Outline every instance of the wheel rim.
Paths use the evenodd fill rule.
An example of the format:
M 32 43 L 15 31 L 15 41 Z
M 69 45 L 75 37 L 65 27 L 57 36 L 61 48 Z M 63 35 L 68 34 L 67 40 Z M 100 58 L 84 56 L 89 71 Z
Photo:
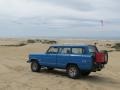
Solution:
M 72 77 L 76 76 L 77 72 L 76 68 L 75 67 L 71 67 L 69 70 L 69 76 Z
M 32 68 L 33 70 L 37 70 L 38 66 L 37 63 L 33 63 Z

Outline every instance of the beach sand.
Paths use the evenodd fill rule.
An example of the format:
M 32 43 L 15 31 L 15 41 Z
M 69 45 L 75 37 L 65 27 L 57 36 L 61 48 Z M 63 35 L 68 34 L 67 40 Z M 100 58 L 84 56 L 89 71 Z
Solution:
M 19 47 L 7 46 L 0 46 L 0 90 L 120 90 L 120 52 L 116 51 L 109 52 L 109 61 L 108 63 L 102 71 L 98 72 L 93 72 L 87 77 L 81 77 L 80 79 L 76 79 L 76 80 L 68 78 L 65 72 L 61 70 L 55 70 L 51 71 L 43 70 L 39 73 L 37 73 L 31 72 L 30 68 L 30 64 L 26 63 L 26 62 L 28 59 L 28 54 L 31 53 L 36 52 L 43 53 L 46 51 L 50 44 L 32 43 L 34 44 L 30 44 L 23 46 Z M 81 40 L 77 39 L 79 40 L 58 40 L 59 44 L 83 44 L 81 43 L 89 44 L 93 44 L 96 42 L 99 49 L 102 50 L 102 49 L 113 50 L 112 48 L 106 46 L 107 43 L 112 44 L 116 43 L 114 42 L 116 41 L 94 40 Z M 16 40 L 18 39 L 13 40 L 9 39 L 3 39 L 1 40 L 0 41 L 0 45 L 2 45 L 17 44 L 19 43 L 23 40 Z

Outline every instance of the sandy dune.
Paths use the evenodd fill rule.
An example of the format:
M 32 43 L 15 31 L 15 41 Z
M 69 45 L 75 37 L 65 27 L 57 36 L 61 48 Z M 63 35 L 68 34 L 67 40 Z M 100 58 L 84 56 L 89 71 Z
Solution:
M 93 73 L 90 74 L 90 76 L 81 78 L 76 80 L 71 79 L 67 77 L 65 72 L 60 70 L 56 70 L 52 71 L 42 70 L 41 73 L 35 73 L 31 72 L 30 68 L 30 64 L 28 64 L 26 63 L 27 59 L 27 55 L 31 52 L 44 52 L 47 48 L 50 45 L 44 44 L 34 43 L 36 44 L 30 44 L 25 46 L 19 47 L 12 47 L 0 46 L 0 90 L 120 90 L 120 52 L 114 51 L 109 53 L 109 62 L 107 66 L 106 64 L 106 68 L 99 72 Z M 96 42 L 96 41 L 91 41 L 81 40 L 72 41 L 72 40 L 68 42 L 68 40 L 59 40 L 59 43 L 91 43 L 89 44 Z M 102 41 L 97 41 L 100 44 L 97 46 L 101 49 L 107 49 L 111 50 L 111 48 L 103 46 L 107 43 L 113 43 L 113 41 L 106 41 L 108 42 Z M 6 40 L 5 42 L 4 40 L 0 42 L 0 44 L 12 43 L 17 43 L 20 41 L 13 41 L 13 42 L 9 40 L 9 42 Z

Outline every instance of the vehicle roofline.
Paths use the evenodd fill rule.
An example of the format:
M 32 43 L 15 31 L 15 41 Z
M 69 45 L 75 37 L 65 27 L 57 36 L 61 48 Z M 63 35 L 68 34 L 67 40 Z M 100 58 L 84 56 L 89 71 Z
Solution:
M 95 45 L 83 44 L 63 44 L 59 45 L 52 45 L 49 47 L 82 47 L 91 46 L 95 46 Z

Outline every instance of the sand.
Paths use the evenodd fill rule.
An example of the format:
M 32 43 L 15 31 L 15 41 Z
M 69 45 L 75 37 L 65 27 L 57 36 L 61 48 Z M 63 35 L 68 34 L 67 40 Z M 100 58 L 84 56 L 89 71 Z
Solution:
M 0 46 L 0 90 L 120 90 L 120 52 L 115 51 L 111 52 L 109 52 L 109 62 L 103 70 L 99 72 L 94 72 L 89 75 L 91 76 L 85 77 L 81 77 L 80 79 L 76 79 L 76 80 L 68 78 L 65 72 L 60 70 L 56 70 L 52 71 L 43 70 L 39 73 L 35 73 L 31 72 L 30 68 L 30 64 L 26 63 L 26 62 L 28 58 L 28 54 L 32 52 L 45 52 L 45 50 L 50 46 L 47 44 L 33 43 L 35 44 L 29 44 L 25 46 L 20 47 L 16 47 Z M 112 44 L 116 42 L 112 41 L 103 41 L 91 40 L 93 41 L 87 40 L 59 40 L 60 45 L 61 44 L 66 43 L 75 43 L 73 44 L 80 43 L 85 43 L 92 44 L 95 42 L 97 42 L 100 50 L 102 49 L 113 50 L 109 47 L 105 47 L 106 43 L 109 43 Z M 20 42 L 20 40 L 15 40 L 5 39 L 7 40 L 2 39 L 1 41 L 0 39 L 0 45 L 9 44 L 15 44 Z

